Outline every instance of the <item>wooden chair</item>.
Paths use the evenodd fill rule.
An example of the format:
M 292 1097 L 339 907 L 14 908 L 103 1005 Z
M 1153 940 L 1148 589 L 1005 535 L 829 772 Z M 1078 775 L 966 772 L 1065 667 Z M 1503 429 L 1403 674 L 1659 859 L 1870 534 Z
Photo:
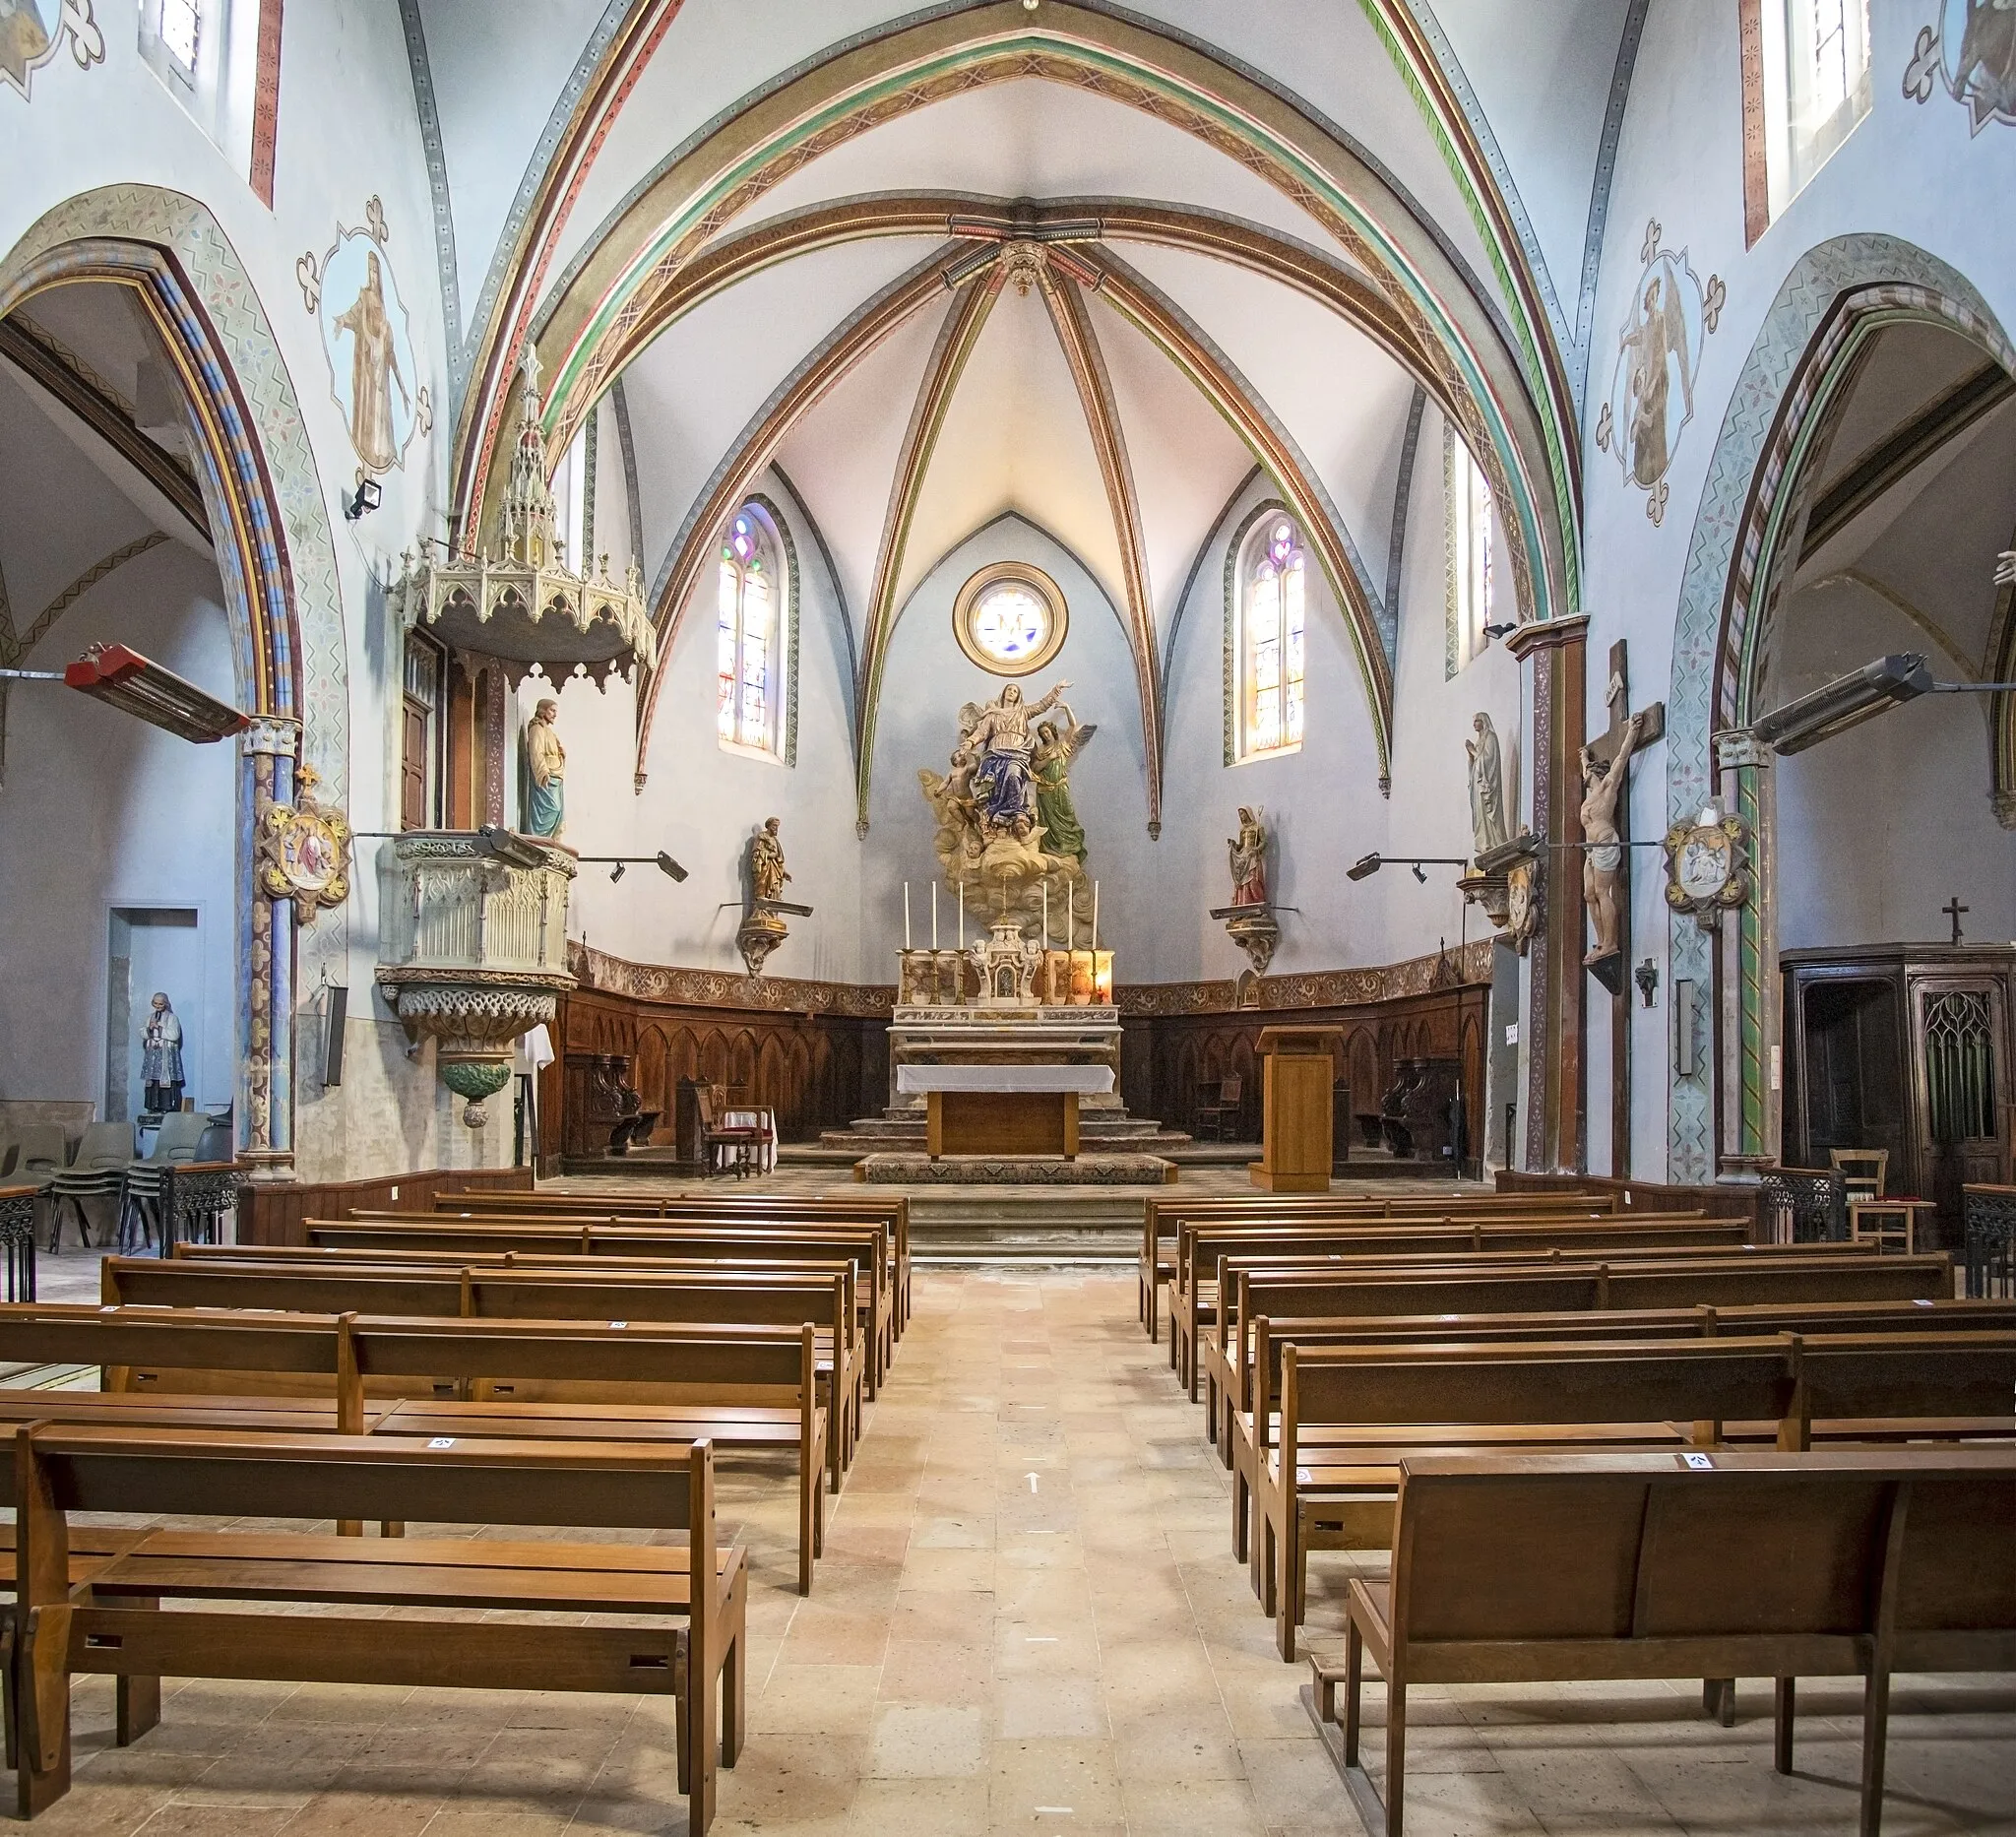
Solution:
M 1830 1149 L 1830 1166 L 1843 1176 L 1848 1198 L 1852 1202 L 1858 1199 L 1879 1199 L 1884 1197 L 1888 1156 L 1888 1150 Z
M 1922 1211 L 1936 1210 L 1936 1202 L 1913 1198 L 1852 1197 L 1848 1207 L 1851 1241 L 1874 1243 L 1879 1251 L 1895 1245 L 1906 1255 L 1916 1254 L 1917 1218 Z
M 1194 1133 L 1198 1139 L 1228 1140 L 1228 1124 L 1235 1130 L 1240 1118 L 1243 1085 L 1242 1077 L 1236 1074 L 1201 1084 L 1194 1115 Z
M 731 1169 L 738 1178 L 762 1172 L 763 1154 L 774 1142 L 774 1131 L 760 1123 L 730 1124 L 720 1116 L 712 1088 L 702 1087 L 696 1093 L 700 1124 L 704 1172 L 709 1175 Z

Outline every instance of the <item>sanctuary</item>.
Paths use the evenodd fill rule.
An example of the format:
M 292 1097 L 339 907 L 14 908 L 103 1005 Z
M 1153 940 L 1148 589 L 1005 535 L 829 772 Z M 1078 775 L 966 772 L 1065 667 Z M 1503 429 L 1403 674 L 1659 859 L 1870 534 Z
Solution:
M 1266 1833 L 2008 1830 L 2016 1782 L 2016 0 L 0 0 L 0 1420 L 16 1571 L 0 1692 L 18 1817 L 124 1837 L 558 1837 L 564 1832 Z

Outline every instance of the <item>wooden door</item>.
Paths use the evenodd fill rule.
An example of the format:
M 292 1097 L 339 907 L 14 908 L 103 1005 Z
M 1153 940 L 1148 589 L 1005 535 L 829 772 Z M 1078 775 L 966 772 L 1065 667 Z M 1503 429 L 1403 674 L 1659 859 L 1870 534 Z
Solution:
M 403 701 L 402 743 L 402 789 L 401 821 L 405 831 L 429 827 L 428 792 L 428 745 L 430 709 L 424 704 L 408 695 Z
M 1913 978 L 1914 1107 L 1922 1196 L 1938 1201 L 1944 1240 L 1956 1243 L 1961 1226 L 1963 1184 L 2009 1182 L 2007 1015 L 2004 985 L 1998 977 L 1956 975 Z

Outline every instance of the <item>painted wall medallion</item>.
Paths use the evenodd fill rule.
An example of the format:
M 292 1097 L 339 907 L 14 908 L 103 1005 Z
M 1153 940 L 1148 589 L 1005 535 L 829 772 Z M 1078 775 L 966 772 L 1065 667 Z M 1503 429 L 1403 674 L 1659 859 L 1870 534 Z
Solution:
M 322 908 L 343 906 L 348 896 L 350 831 L 343 813 L 322 808 L 312 792 L 319 776 L 305 763 L 295 768 L 296 800 L 291 805 L 265 800 L 258 815 L 256 875 L 260 890 L 272 899 L 292 901 L 299 923 L 311 924 Z
M 75 62 L 82 71 L 105 60 L 104 38 L 94 18 L 93 0 L 0 0 L 0 78 L 28 99 L 33 72 L 56 57 L 67 39 Z
M 2016 126 L 2016 0 L 1940 0 L 1937 20 L 1919 31 L 1903 82 L 1904 95 L 1923 104 L 1937 86 L 1969 110 L 1972 133 L 1979 134 L 1990 121 Z
M 1746 826 L 1740 817 L 1724 814 L 1718 805 L 1710 803 L 1695 817 L 1682 819 L 1670 829 L 1664 843 L 1668 865 L 1667 904 L 1676 912 L 1692 913 L 1702 929 L 1714 929 L 1724 912 L 1742 905 L 1750 892 Z
M 1610 384 L 1598 417 L 1597 446 L 1616 458 L 1626 482 L 1647 491 L 1647 516 L 1656 527 L 1662 524 L 1670 493 L 1667 475 L 1681 434 L 1694 415 L 1694 389 L 1706 340 L 1715 331 L 1727 294 L 1721 278 L 1712 275 L 1705 286 L 1692 269 L 1685 251 L 1661 248 L 1662 226 L 1653 220 L 1640 249 L 1642 271 L 1634 286 L 1631 309 L 1622 328 Z
M 337 242 L 319 259 L 311 252 L 297 260 L 296 273 L 308 310 L 317 317 L 330 373 L 331 393 L 344 418 L 362 473 L 378 475 L 401 466 L 414 433 L 425 434 L 432 418 L 428 390 L 419 383 L 410 317 L 387 246 L 389 236 L 382 205 L 375 195 L 366 206 L 364 226 L 352 229 L 339 224 Z

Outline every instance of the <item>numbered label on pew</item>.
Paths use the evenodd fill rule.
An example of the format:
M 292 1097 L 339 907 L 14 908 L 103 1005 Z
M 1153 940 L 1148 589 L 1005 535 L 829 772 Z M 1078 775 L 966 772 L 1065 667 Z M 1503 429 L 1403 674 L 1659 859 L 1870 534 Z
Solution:
M 444 1450 L 452 1447 L 455 1443 L 455 1437 L 435 1437 L 429 1439 L 427 1445 L 429 1449 Z
M 1681 1460 L 1686 1467 L 1695 1471 L 1712 1471 L 1714 1464 L 1712 1458 L 1706 1453 L 1682 1453 Z

